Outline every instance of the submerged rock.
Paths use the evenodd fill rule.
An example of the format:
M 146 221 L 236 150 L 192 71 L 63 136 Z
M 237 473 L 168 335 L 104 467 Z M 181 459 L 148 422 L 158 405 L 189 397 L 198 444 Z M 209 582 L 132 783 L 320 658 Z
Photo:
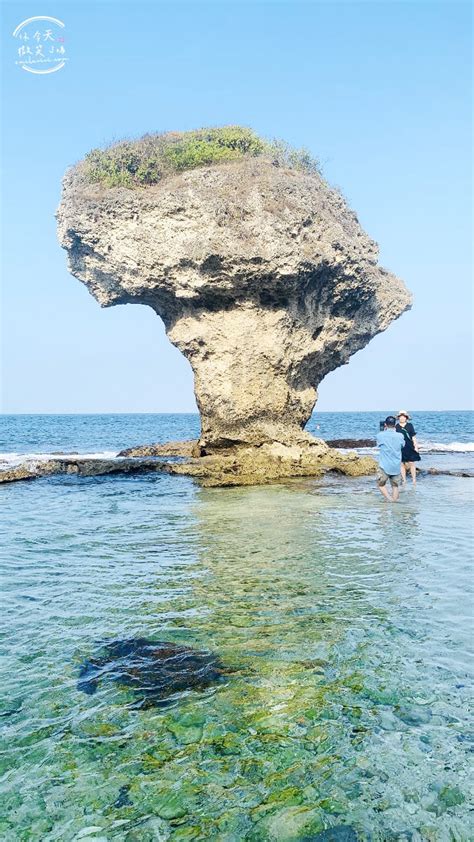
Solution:
M 90 695 L 95 693 L 101 680 L 107 679 L 123 686 L 132 688 L 148 706 L 155 704 L 175 693 L 193 689 L 202 689 L 218 681 L 224 672 L 223 668 L 217 656 L 212 653 L 169 642 L 150 641 L 141 637 L 114 641 L 104 645 L 96 656 L 86 660 L 80 668 L 77 689 Z
M 360 227 L 357 217 L 337 190 L 331 189 L 318 173 L 274 165 L 270 158 L 249 158 L 188 170 L 148 187 L 111 187 L 88 183 L 86 166 L 81 162 L 65 175 L 61 203 L 57 213 L 59 242 L 67 251 L 70 272 L 83 282 L 102 306 L 130 303 L 147 304 L 162 318 L 170 340 L 183 352 L 194 370 L 196 397 L 201 417 L 201 446 L 208 450 L 232 444 L 259 445 L 267 441 L 289 445 L 315 441 L 303 430 L 317 399 L 317 386 L 328 373 L 340 366 L 411 306 L 411 297 L 401 280 L 378 265 L 378 247 Z
M 316 839 L 318 835 L 304 835 L 312 832 L 312 825 L 320 825 L 320 815 L 318 811 L 304 805 L 294 805 L 285 807 L 265 817 L 258 822 L 255 827 L 256 834 L 254 838 L 259 839 L 269 839 L 273 842 L 293 842 L 291 840 Z
M 133 805 L 132 799 L 129 797 L 130 784 L 126 784 L 122 786 L 121 785 L 118 796 L 113 805 L 116 808 L 120 808 Z
M 332 828 L 328 829 L 310 837 L 308 836 L 301 840 L 301 842 L 358 842 L 359 837 L 353 829 L 347 825 L 339 825 Z

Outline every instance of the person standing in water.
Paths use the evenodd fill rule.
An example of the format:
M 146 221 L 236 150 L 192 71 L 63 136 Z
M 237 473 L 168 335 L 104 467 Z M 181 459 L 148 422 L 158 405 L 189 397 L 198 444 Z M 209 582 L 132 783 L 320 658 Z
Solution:
M 402 452 L 402 458 L 401 473 L 403 485 L 406 483 L 406 469 L 409 468 L 414 487 L 416 485 L 416 467 L 415 463 L 421 459 L 420 455 L 418 451 L 418 447 L 416 437 L 416 432 L 407 411 L 402 410 L 398 413 L 397 420 L 396 431 L 400 433 L 404 436 L 404 446 Z
M 395 431 L 396 424 L 396 420 L 394 416 L 389 416 L 385 419 L 384 426 L 384 430 L 378 434 L 376 439 L 379 450 L 379 472 L 377 478 L 377 484 L 381 492 L 385 499 L 391 502 L 396 502 L 399 497 L 399 486 L 401 479 L 401 455 L 405 440 L 403 435 Z M 389 480 L 392 492 L 392 496 L 388 493 L 387 484 Z

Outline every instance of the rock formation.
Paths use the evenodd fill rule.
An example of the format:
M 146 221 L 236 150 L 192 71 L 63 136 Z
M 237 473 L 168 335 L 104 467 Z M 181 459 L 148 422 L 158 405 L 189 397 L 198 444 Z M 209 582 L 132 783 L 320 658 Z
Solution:
M 141 700 L 141 707 L 147 707 L 162 704 L 164 699 L 175 694 L 191 690 L 201 690 L 220 680 L 225 671 L 217 655 L 172 642 L 154 641 L 142 638 L 132 638 L 123 640 L 115 640 L 104 644 L 97 654 L 89 658 L 81 665 L 77 689 L 89 695 L 93 695 L 104 678 L 123 686 L 131 688 Z
M 411 297 L 402 282 L 377 264 L 378 246 L 367 236 L 342 197 L 318 175 L 275 165 L 267 158 L 245 158 L 238 161 L 189 170 L 146 188 L 127 189 L 87 183 L 80 163 L 64 178 L 62 199 L 57 215 L 60 244 L 67 250 L 70 272 L 83 282 L 102 306 L 129 303 L 148 304 L 161 316 L 170 339 L 188 359 L 194 372 L 196 397 L 201 417 L 201 446 L 206 452 L 236 444 L 245 446 L 276 442 L 294 446 L 316 441 L 303 431 L 317 399 L 317 386 L 327 373 L 337 368 L 410 307 Z
M 305 446 L 285 446 L 278 443 L 264 444 L 259 447 L 245 446 L 225 448 L 205 456 L 189 457 L 189 442 L 171 442 L 169 447 L 161 445 L 149 445 L 132 449 L 136 455 L 129 457 L 105 458 L 68 456 L 58 459 L 27 460 L 18 466 L 11 468 L 0 466 L 0 484 L 34 479 L 61 474 L 75 475 L 81 477 L 154 473 L 161 473 L 193 477 L 203 486 L 233 486 L 265 484 L 296 477 L 321 477 L 328 472 L 354 477 L 368 476 L 376 472 L 376 462 L 371 456 L 360 456 L 353 452 L 342 453 L 333 448 L 324 449 L 315 439 L 315 445 Z M 432 468 L 425 470 L 417 468 L 417 476 L 451 476 L 473 478 L 474 472 L 467 470 L 461 471 Z M 176 461 L 176 453 L 181 450 L 183 444 L 183 461 Z M 162 460 L 155 458 L 154 452 L 162 456 L 172 458 Z M 141 452 L 147 452 L 149 456 L 142 456 Z
M 193 456 L 189 450 L 197 451 L 197 442 L 172 442 L 167 445 L 149 445 L 124 451 L 134 455 L 108 458 L 65 455 L 61 458 L 26 459 L 24 463 L 13 467 L 0 467 L 0 484 L 62 474 L 75 475 L 82 477 L 152 473 L 162 473 L 193 477 L 205 486 L 229 486 L 263 484 L 290 477 L 319 477 L 328 471 L 354 476 L 368 475 L 375 472 L 376 464 L 370 456 L 360 457 L 355 453 L 341 453 L 325 447 L 324 443 L 314 440 L 314 445 L 302 447 L 298 446 L 287 446 L 277 443 L 266 443 L 259 447 L 245 446 L 222 448 L 206 456 Z

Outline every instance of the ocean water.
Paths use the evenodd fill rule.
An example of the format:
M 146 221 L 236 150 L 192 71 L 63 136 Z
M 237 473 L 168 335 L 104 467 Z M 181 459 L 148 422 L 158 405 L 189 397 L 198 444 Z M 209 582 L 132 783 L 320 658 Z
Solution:
M 198 438 L 200 429 L 198 414 L 125 414 L 85 415 L 0 415 L 0 459 L 8 455 L 31 453 L 47 453 L 55 451 L 78 451 L 82 453 L 114 453 L 136 444 Z M 474 451 L 474 413 L 469 411 L 421 412 L 412 416 L 423 449 L 443 449 L 447 446 L 453 452 Z M 324 439 L 359 438 L 374 438 L 379 429 L 379 421 L 386 417 L 388 410 L 376 412 L 315 413 L 306 427 L 310 432 Z
M 299 479 L 267 487 L 203 490 L 189 478 L 154 475 L 87 477 L 59 476 L 1 486 L 2 654 L 0 840 L 150 841 L 155 840 L 324 840 L 327 828 L 352 828 L 351 840 L 468 842 L 474 838 L 469 774 L 474 742 L 472 711 L 472 479 L 447 476 L 420 478 L 416 491 L 408 484 L 396 506 L 386 504 L 370 478 Z M 207 687 L 176 692 L 164 705 L 144 706 L 133 690 L 105 676 L 92 696 L 78 688 L 81 666 L 108 641 L 140 638 L 177 643 L 217 654 L 225 669 L 221 680 Z M 129 445 L 198 435 L 197 416 L 3 416 L 0 448 L 2 461 L 58 450 L 113 453 Z M 419 413 L 414 420 L 425 448 L 421 464 L 472 469 L 472 413 Z M 327 414 L 317 414 L 308 426 L 324 438 L 372 437 L 383 414 Z

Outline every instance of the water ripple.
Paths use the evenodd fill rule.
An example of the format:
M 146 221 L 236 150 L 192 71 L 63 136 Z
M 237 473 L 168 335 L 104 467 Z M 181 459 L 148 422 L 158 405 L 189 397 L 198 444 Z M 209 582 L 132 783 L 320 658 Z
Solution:
M 369 482 L 333 479 L 259 488 L 199 490 L 190 480 L 156 476 L 44 479 L 32 486 L 12 486 L 3 497 L 4 509 L 1 566 L 3 578 L 4 697 L 0 708 L 3 743 L 1 840 L 126 840 L 187 839 L 250 840 L 310 838 L 329 826 L 351 824 L 361 840 L 469 840 L 471 831 L 468 818 L 469 784 L 466 761 L 474 746 L 474 727 L 468 713 L 473 664 L 468 657 L 472 639 L 470 481 L 446 477 L 404 492 L 400 506 L 386 506 Z M 223 685 L 179 693 L 165 708 L 139 708 L 130 690 L 105 681 L 91 697 L 77 690 L 78 668 L 103 640 L 131 637 L 172 641 L 216 652 L 229 669 Z

